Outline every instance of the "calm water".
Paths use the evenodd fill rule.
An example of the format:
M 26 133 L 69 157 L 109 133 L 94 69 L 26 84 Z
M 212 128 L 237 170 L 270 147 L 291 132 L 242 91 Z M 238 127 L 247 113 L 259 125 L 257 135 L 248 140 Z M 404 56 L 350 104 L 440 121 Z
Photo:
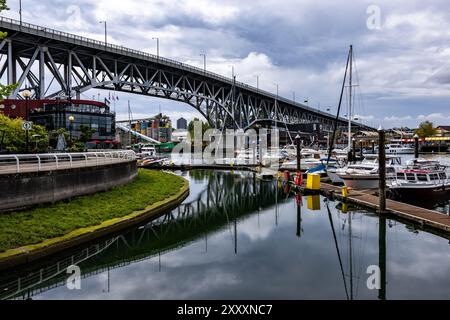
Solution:
M 381 219 L 372 213 L 354 208 L 348 208 L 345 214 L 341 204 L 316 196 L 297 197 L 275 181 L 260 181 L 252 174 L 203 171 L 193 171 L 184 175 L 191 182 L 191 195 L 179 208 L 144 225 L 112 237 L 100 240 L 89 247 L 89 251 L 82 247 L 65 253 L 39 264 L 35 263 L 19 270 L 4 272 L 0 275 L 0 284 L 3 289 L 2 298 L 8 297 L 20 276 L 22 289 L 27 284 L 31 287 L 23 292 L 17 298 L 48 299 L 302 299 L 377 299 L 384 296 L 388 299 L 450 299 L 450 249 L 449 240 L 390 219 Z M 62 270 L 66 261 L 81 259 L 89 254 L 93 255 L 79 264 L 82 272 L 81 290 L 70 290 L 65 286 L 68 275 L 64 272 L 58 273 L 58 264 Z M 379 290 L 368 290 L 366 283 L 368 276 L 366 272 L 369 265 L 379 265 L 386 274 L 386 284 Z M 50 278 L 39 284 L 40 270 Z

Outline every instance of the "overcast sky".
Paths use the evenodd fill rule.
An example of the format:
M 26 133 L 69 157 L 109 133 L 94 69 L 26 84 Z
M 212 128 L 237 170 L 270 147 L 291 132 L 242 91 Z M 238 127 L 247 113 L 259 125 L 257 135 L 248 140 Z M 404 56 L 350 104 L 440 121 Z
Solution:
M 203 68 L 201 53 L 207 54 L 207 69 L 230 77 L 232 64 L 239 80 L 256 86 L 256 75 L 260 75 L 260 88 L 274 92 L 278 82 L 281 95 L 291 99 L 294 91 L 298 101 L 309 100 L 310 106 L 323 109 L 337 106 L 349 43 L 354 45 L 358 78 L 356 114 L 368 124 L 387 127 L 405 125 L 414 127 L 421 121 L 428 119 L 439 125 L 450 125 L 450 5 L 448 0 L 422 1 L 408 0 L 386 1 L 287 0 L 247 1 L 227 0 L 77 0 L 48 0 L 44 1 L 22 0 L 24 21 L 101 40 L 105 38 L 100 20 L 108 20 L 109 42 L 156 54 L 156 42 L 152 37 L 160 37 L 160 55 Z M 182 115 L 189 119 L 199 115 L 191 106 L 162 99 L 121 94 L 116 109 L 119 119 L 127 118 L 126 100 L 130 99 L 134 117 L 152 116 L 160 109 L 175 120 Z M 10 11 L 1 14 L 18 19 L 18 1 L 9 0 Z M 92 98 L 96 91 L 88 92 L 84 98 Z M 101 91 L 101 96 L 108 96 L 107 92 Z

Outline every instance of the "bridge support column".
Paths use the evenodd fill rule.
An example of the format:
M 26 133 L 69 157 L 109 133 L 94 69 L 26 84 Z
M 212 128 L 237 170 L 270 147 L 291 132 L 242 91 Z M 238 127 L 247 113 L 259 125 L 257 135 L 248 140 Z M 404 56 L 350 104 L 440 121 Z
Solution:
M 40 47 L 39 60 L 39 90 L 37 94 L 38 98 L 40 99 L 44 99 L 45 95 L 46 88 L 45 87 L 45 53 L 47 49 L 46 47 Z
M 16 58 L 14 53 L 12 41 L 8 39 L 8 58 L 7 56 L 8 64 L 8 75 L 7 80 L 9 85 L 13 84 L 17 82 L 16 62 Z

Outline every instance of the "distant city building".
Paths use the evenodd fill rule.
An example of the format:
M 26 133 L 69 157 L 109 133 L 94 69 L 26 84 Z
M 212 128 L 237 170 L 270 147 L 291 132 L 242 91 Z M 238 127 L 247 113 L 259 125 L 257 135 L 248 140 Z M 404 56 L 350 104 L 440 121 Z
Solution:
M 182 129 L 186 130 L 187 128 L 187 120 L 182 117 L 177 120 L 177 129 Z
M 131 121 L 131 129 L 139 133 L 147 136 L 162 143 L 166 142 L 170 142 L 172 139 L 172 132 L 173 130 L 171 121 L 169 117 L 158 113 L 155 117 L 142 119 L 136 119 Z M 119 121 L 119 123 L 129 126 L 129 121 Z
M 437 129 L 437 135 L 440 136 L 444 137 L 449 136 L 450 136 L 450 126 L 439 126 L 435 129 Z

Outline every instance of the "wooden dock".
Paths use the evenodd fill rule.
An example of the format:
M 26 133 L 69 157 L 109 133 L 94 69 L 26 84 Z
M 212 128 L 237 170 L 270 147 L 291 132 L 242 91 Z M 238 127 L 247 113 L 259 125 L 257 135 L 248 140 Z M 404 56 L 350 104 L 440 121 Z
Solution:
M 428 227 L 440 230 L 441 231 L 450 232 L 450 216 L 431 210 L 392 200 L 387 200 L 386 205 L 386 213 L 394 215 L 403 219 L 417 223 L 422 227 Z M 320 193 L 337 199 L 341 201 L 346 201 L 349 203 L 353 203 L 359 206 L 379 211 L 379 199 L 376 194 L 376 190 L 348 190 L 348 195 L 346 198 L 342 197 L 341 191 L 341 187 L 322 182 Z

